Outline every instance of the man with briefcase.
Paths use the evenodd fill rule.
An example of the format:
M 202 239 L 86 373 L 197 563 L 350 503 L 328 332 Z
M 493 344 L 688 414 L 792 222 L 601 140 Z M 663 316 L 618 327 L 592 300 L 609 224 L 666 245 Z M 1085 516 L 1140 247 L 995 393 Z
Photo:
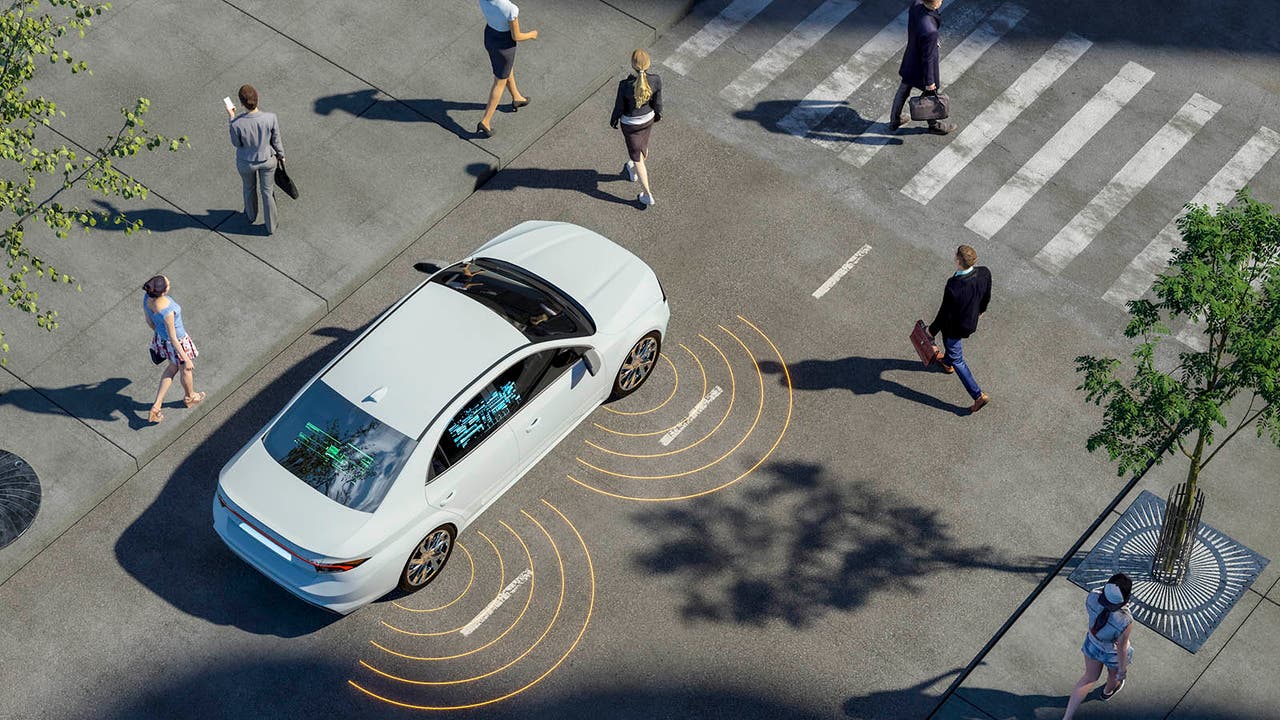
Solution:
M 910 120 L 927 120 L 930 133 L 946 135 L 956 130 L 957 126 L 945 120 L 949 115 L 949 98 L 938 93 L 939 83 L 939 59 L 940 51 L 939 30 L 941 23 L 939 9 L 943 0 L 914 0 L 909 12 L 908 27 L 908 40 L 899 71 L 901 82 L 893 101 L 890 117 L 890 129 L 896 131 Z M 910 99 L 910 116 L 903 115 L 903 109 L 913 88 L 921 90 L 923 95 Z

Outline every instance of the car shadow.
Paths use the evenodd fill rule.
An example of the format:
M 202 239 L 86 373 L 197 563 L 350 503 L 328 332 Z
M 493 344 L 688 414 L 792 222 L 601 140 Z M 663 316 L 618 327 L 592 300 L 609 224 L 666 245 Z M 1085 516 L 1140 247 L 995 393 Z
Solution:
M 337 620 L 340 616 L 304 603 L 270 581 L 227 549 L 212 527 L 212 505 L 219 469 L 319 370 L 363 331 L 329 327 L 315 330 L 313 334 L 330 340 L 319 350 L 288 368 L 232 413 L 176 466 L 151 504 L 121 534 L 113 547 L 119 564 L 139 582 L 180 611 L 215 624 L 233 626 L 250 633 L 290 637 L 309 634 Z

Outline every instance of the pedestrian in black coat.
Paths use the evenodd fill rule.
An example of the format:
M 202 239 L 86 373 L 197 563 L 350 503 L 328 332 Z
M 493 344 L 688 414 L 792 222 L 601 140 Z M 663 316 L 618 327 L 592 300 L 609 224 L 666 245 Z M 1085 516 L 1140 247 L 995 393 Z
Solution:
M 939 31 L 941 20 L 939 9 L 943 0 L 915 0 L 909 11 L 908 28 L 908 40 L 899 71 L 901 82 L 892 104 L 890 126 L 895 131 L 910 121 L 909 116 L 903 115 L 903 107 L 913 88 L 935 95 L 940 85 L 939 57 L 940 53 Z M 957 129 L 954 123 L 930 120 L 928 129 L 935 134 L 945 135 Z
M 962 340 L 969 337 L 976 331 L 980 314 L 985 312 L 990 301 L 992 279 L 988 267 L 976 266 L 977 254 L 968 244 L 957 247 L 955 258 L 957 269 L 947 281 L 942 302 L 935 318 L 928 328 L 930 336 L 942 332 L 944 351 L 935 347 L 936 359 L 945 372 L 957 374 L 974 402 L 969 409 L 971 413 L 976 412 L 989 402 L 989 396 L 981 390 L 963 357 Z

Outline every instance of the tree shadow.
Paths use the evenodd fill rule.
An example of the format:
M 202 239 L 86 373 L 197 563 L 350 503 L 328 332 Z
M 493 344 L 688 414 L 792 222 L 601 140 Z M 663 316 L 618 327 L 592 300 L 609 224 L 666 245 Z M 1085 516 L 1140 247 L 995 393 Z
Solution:
M 144 208 L 126 211 L 107 200 L 96 199 L 92 201 L 100 210 L 91 215 L 97 223 L 92 226 L 95 230 L 123 232 L 132 221 L 141 220 L 145 230 L 157 233 L 164 233 L 187 229 L 208 230 L 218 229 L 233 215 L 243 216 L 239 211 L 207 209 L 204 214 L 198 215 L 165 207 Z M 117 216 L 123 216 L 123 222 L 118 224 L 112 221 Z M 249 227 L 247 221 L 244 227 Z
M 61 414 L 68 413 L 80 419 L 107 422 L 113 422 L 119 419 L 118 414 L 127 421 L 130 429 L 137 430 L 148 426 L 147 412 L 151 404 L 140 402 L 122 391 L 133 383 L 128 378 L 116 377 L 92 383 L 82 383 L 59 388 L 36 388 L 20 387 L 0 392 L 0 405 L 11 405 L 31 413 L 46 414 Z M 181 401 L 167 403 L 165 407 L 181 407 Z
M 434 98 L 405 99 L 401 100 L 387 98 L 371 87 L 362 90 L 345 93 L 339 93 L 318 98 L 313 102 L 313 109 L 316 114 L 327 116 L 337 112 L 343 112 L 359 118 L 395 122 L 434 122 L 462 139 L 475 139 L 483 137 L 473 128 L 468 129 L 453 118 L 453 113 L 482 112 L 487 105 L 483 102 L 463 102 Z M 499 104 L 499 112 L 510 112 L 510 104 Z
M 638 513 L 632 519 L 655 538 L 654 546 L 633 559 L 639 568 L 655 574 L 679 577 L 686 594 L 682 612 L 686 620 L 757 625 L 779 619 L 799 628 L 832 611 L 849 611 L 866 604 L 875 592 L 922 592 L 921 578 L 960 569 L 984 569 L 1036 576 L 1046 574 L 1057 558 L 1038 557 L 1012 558 L 989 546 L 969 544 L 954 535 L 935 510 L 905 502 L 868 481 L 833 477 L 818 464 L 795 462 L 766 465 L 767 481 L 752 483 L 737 493 L 721 493 L 688 505 L 656 508 Z
M 492 173 L 492 167 L 485 163 L 470 163 L 466 171 L 476 177 L 475 190 L 509 191 L 521 188 L 575 190 L 595 199 L 614 203 L 642 207 L 637 200 L 624 198 L 604 191 L 599 188 L 600 183 L 623 180 L 622 174 L 606 174 L 594 169 L 573 169 L 505 168 L 496 173 Z
M 897 358 L 874 358 L 851 356 L 836 360 L 804 360 L 787 366 L 792 388 L 804 390 L 848 389 L 856 395 L 869 395 L 888 392 L 900 398 L 958 415 L 969 414 L 968 406 L 952 404 L 884 377 L 884 373 L 891 371 L 931 372 L 938 373 L 939 369 L 925 367 L 920 361 Z M 779 376 L 779 383 L 786 386 L 788 379 L 780 364 L 774 361 L 762 361 L 757 364 L 762 372 Z
M 332 327 L 317 329 L 312 334 L 331 339 L 324 347 L 283 372 L 231 415 L 180 462 L 150 506 L 122 532 L 114 547 L 118 563 L 132 576 L 178 610 L 218 625 L 230 625 L 250 633 L 292 637 L 309 634 L 337 620 L 338 616 L 295 599 L 227 549 L 213 529 L 211 510 L 219 469 L 290 399 L 295 392 L 362 331 Z
M 809 139 L 839 142 L 854 142 L 888 144 L 902 144 L 901 136 L 927 133 L 927 129 L 919 126 L 904 127 L 886 139 L 888 128 L 872 119 L 865 117 L 845 102 L 837 103 L 800 100 L 770 100 L 757 103 L 753 108 L 737 110 L 734 114 L 734 118 L 758 123 L 762 128 L 774 133 L 792 135 L 793 131 L 779 124 L 785 117 L 798 107 L 811 106 L 829 110 L 827 117 L 804 135 Z

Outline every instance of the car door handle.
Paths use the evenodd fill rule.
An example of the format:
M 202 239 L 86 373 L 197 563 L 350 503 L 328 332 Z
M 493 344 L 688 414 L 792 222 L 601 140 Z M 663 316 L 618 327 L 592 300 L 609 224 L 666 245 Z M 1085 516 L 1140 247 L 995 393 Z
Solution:
M 532 432 L 539 423 L 541 419 L 540 417 L 533 419 L 529 424 L 526 429 L 526 433 Z
M 438 502 L 438 505 L 442 507 L 446 505 L 456 494 L 456 489 L 448 493 L 445 497 Z

